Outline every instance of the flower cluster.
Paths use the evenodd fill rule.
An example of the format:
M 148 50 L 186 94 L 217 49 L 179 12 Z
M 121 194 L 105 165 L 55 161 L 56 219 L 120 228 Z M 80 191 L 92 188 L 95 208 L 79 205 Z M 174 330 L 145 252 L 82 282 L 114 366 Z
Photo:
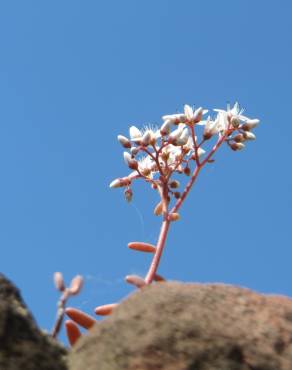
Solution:
M 233 151 L 241 150 L 245 147 L 246 141 L 255 139 L 255 135 L 251 132 L 259 123 L 259 119 L 251 119 L 243 115 L 237 102 L 232 108 L 228 106 L 226 110 L 214 109 L 215 117 L 209 116 L 203 119 L 209 111 L 200 107 L 196 109 L 188 105 L 184 105 L 184 112 L 162 116 L 163 121 L 160 127 L 145 126 L 142 130 L 132 125 L 129 130 L 129 138 L 118 134 L 118 140 L 123 147 L 128 150 L 123 153 L 126 164 L 132 171 L 128 176 L 116 179 L 109 184 L 111 188 L 125 187 L 125 197 L 130 202 L 133 194 L 131 186 L 133 180 L 141 178 L 150 183 L 154 189 L 161 190 L 161 182 L 168 183 L 168 196 L 174 196 L 177 200 L 181 194 L 173 189 L 179 188 L 179 181 L 170 179 L 174 173 L 190 175 L 192 162 L 199 168 L 207 162 L 211 163 L 211 157 L 220 145 L 225 141 Z M 203 145 L 214 136 L 218 137 L 217 144 L 209 154 L 204 150 Z M 196 133 L 200 129 L 201 138 L 199 141 Z
M 172 223 L 180 219 L 179 210 L 187 197 L 199 174 L 204 166 L 214 162 L 213 156 L 224 142 L 234 151 L 242 150 L 245 146 L 247 141 L 255 140 L 255 136 L 252 131 L 259 123 L 259 119 L 251 119 L 243 115 L 243 111 L 236 102 L 233 107 L 228 106 L 226 110 L 214 109 L 214 115 L 207 116 L 208 111 L 200 107 L 196 109 L 188 105 L 184 105 L 184 112 L 163 116 L 161 127 L 146 126 L 141 130 L 134 126 L 130 126 L 129 137 L 119 135 L 118 140 L 125 149 L 123 156 L 126 164 L 131 171 L 126 177 L 118 178 L 111 182 L 110 188 L 125 188 L 124 195 L 129 202 L 132 198 L 133 194 L 131 185 L 135 179 L 144 179 L 159 194 L 160 200 L 153 210 L 156 216 L 162 215 L 162 222 L 160 232 L 155 245 L 140 241 L 133 241 L 128 244 L 129 249 L 153 255 L 152 260 L 145 277 L 134 275 L 127 275 L 125 281 L 141 289 L 153 282 L 162 282 L 166 280 L 158 272 L 159 263 L 165 246 L 169 229 Z M 73 308 L 68 308 L 65 313 L 71 318 L 65 324 L 70 344 L 74 345 L 81 335 L 79 326 L 89 330 L 96 323 L 95 319 L 81 311 Z M 110 315 L 119 303 L 111 303 L 99 306 L 95 310 L 96 315 Z M 185 175 L 188 180 L 184 186 L 178 179 L 179 175 Z

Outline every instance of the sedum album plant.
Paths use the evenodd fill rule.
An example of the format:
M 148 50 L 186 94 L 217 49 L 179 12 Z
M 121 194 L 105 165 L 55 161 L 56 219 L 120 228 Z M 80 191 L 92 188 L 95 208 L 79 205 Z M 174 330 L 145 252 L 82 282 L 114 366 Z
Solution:
M 153 257 L 147 273 L 145 277 L 130 275 L 125 278 L 127 282 L 141 289 L 155 281 L 165 281 L 163 277 L 158 274 L 158 269 L 161 257 L 166 244 L 167 236 L 171 225 L 180 219 L 180 210 L 203 167 L 211 165 L 214 161 L 214 155 L 225 142 L 232 151 L 239 151 L 245 148 L 247 142 L 256 138 L 252 131 L 259 123 L 259 119 L 251 119 L 243 115 L 243 111 L 236 102 L 233 107 L 228 106 L 227 110 L 219 109 L 214 109 L 214 115 L 207 115 L 208 111 L 200 107 L 196 109 L 185 104 L 183 113 L 162 116 L 162 125 L 158 127 L 145 126 L 142 130 L 132 125 L 129 130 L 129 137 L 118 135 L 118 140 L 125 150 L 123 156 L 126 164 L 130 171 L 126 176 L 115 179 L 110 183 L 110 188 L 123 188 L 126 200 L 130 202 L 133 196 L 132 184 L 138 180 L 143 180 L 159 195 L 159 201 L 154 207 L 154 214 L 161 218 L 161 227 L 156 245 L 138 241 L 128 243 L 128 247 L 137 251 L 151 253 Z M 67 308 L 66 313 L 71 319 L 65 323 L 69 340 L 72 346 L 81 335 L 78 325 L 88 329 L 96 322 L 94 318 L 74 308 Z M 118 304 L 115 303 L 97 307 L 94 312 L 99 315 L 109 315 Z

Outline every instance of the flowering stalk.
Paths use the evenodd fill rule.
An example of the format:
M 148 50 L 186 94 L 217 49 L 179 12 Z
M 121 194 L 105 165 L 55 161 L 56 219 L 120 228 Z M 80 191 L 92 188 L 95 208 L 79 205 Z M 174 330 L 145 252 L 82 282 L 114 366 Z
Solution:
M 60 299 L 57 304 L 57 313 L 56 318 L 51 334 L 52 338 L 56 338 L 61 328 L 64 317 L 66 304 L 69 298 L 74 295 L 78 294 L 82 288 L 83 284 L 83 279 L 81 275 L 77 275 L 72 279 L 69 287 L 66 287 L 63 277 L 62 273 L 58 272 L 55 272 L 54 277 L 54 281 L 56 289 L 61 293 Z
M 234 152 L 243 149 L 246 141 L 255 139 L 255 135 L 251 131 L 260 121 L 255 119 L 252 120 L 242 115 L 243 111 L 236 102 L 233 108 L 228 107 L 227 110 L 215 109 L 217 116 L 213 119 L 209 116 L 206 121 L 201 119 L 208 111 L 201 108 L 195 110 L 187 104 L 184 108 L 184 113 L 162 116 L 163 122 L 160 128 L 147 127 L 141 131 L 134 126 L 130 127 L 130 139 L 119 134 L 118 139 L 124 147 L 130 150 L 130 152 L 124 152 L 124 159 L 129 168 L 134 170 L 126 177 L 115 180 L 110 184 L 110 188 L 125 187 L 125 197 L 129 202 L 133 197 L 132 182 L 137 179 L 142 179 L 149 183 L 158 193 L 161 199 L 154 209 L 154 214 L 163 218 L 159 236 L 155 250 L 151 249 L 154 253 L 152 261 L 143 283 L 142 278 L 135 276 L 128 276 L 126 280 L 140 288 L 156 280 L 157 272 L 171 223 L 181 218 L 178 212 L 184 202 L 196 180 L 202 168 L 207 164 L 213 162 L 212 157 L 225 141 Z M 191 177 L 182 192 L 175 190 L 180 187 L 180 182 L 173 178 L 174 174 L 184 174 Z M 216 143 L 209 151 L 205 151 L 201 146 L 214 137 L 218 136 Z M 145 248 L 145 243 L 139 242 L 132 242 L 136 250 L 149 252 L 149 248 Z M 202 126 L 202 138 L 199 142 L 195 132 Z M 190 164 L 194 162 L 194 169 L 191 175 Z M 169 208 L 171 201 L 175 202 L 170 210 Z
M 204 166 L 214 162 L 213 156 L 224 142 L 234 151 L 242 150 L 248 141 L 255 140 L 255 136 L 251 131 L 258 125 L 259 121 L 242 115 L 243 110 L 239 108 L 239 104 L 235 103 L 233 107 L 227 107 L 227 110 L 215 109 L 215 117 L 210 116 L 203 120 L 203 116 L 209 111 L 200 108 L 194 109 L 188 105 L 184 105 L 184 112 L 162 116 L 163 124 L 159 127 L 146 127 L 141 130 L 134 126 L 130 127 L 129 138 L 119 134 L 118 141 L 126 150 L 123 155 L 126 164 L 131 171 L 127 176 L 115 179 L 110 184 L 110 188 L 124 188 L 125 199 L 130 202 L 133 196 L 132 183 L 139 179 L 146 181 L 157 193 L 160 199 L 158 203 L 154 208 L 154 214 L 162 218 L 162 222 L 159 237 L 156 245 L 138 241 L 130 242 L 127 247 L 134 250 L 154 254 L 145 278 L 134 275 L 126 275 L 126 281 L 138 288 L 142 288 L 151 283 L 165 281 L 157 272 L 166 242 L 171 223 L 180 219 L 179 211 Z M 72 345 L 77 341 L 81 334 L 76 324 L 88 329 L 95 323 L 95 319 L 76 309 L 67 309 L 66 312 L 72 321 L 66 321 L 67 336 Z M 113 303 L 97 307 L 95 313 L 102 316 L 111 314 L 118 303 Z M 64 296 L 60 301 L 60 308 L 62 316 L 67 297 L 65 291 Z M 176 177 L 184 175 L 189 178 L 183 187 Z M 209 143 L 216 137 L 218 137 L 212 147 Z M 196 137 L 200 134 L 201 138 Z

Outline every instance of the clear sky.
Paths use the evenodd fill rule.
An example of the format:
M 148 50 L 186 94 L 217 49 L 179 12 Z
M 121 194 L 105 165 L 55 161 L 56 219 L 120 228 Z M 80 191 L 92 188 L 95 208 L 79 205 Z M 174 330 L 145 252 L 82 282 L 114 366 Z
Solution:
M 40 326 L 49 330 L 53 323 L 58 295 L 52 283 L 53 271 L 62 271 L 68 282 L 77 272 L 85 277 L 85 288 L 80 296 L 71 301 L 72 305 L 89 313 L 98 305 L 119 301 L 134 289 L 122 281 L 128 273 L 145 274 L 150 261 L 149 257 L 127 249 L 127 242 L 138 240 L 155 243 L 160 222 L 151 213 L 157 198 L 151 189 L 135 184 L 133 204 L 126 204 L 121 190 L 107 187 L 112 179 L 129 173 L 122 159 L 123 150 L 115 138 L 119 134 L 127 135 L 130 124 L 160 123 L 161 115 L 180 111 L 185 103 L 212 108 L 224 108 L 228 102 L 240 101 L 248 116 L 260 118 L 261 122 L 256 131 L 258 141 L 250 143 L 244 151 L 235 153 L 224 147 L 216 157 L 216 162 L 202 173 L 181 213 L 181 220 L 173 225 L 159 271 L 170 280 L 201 282 L 221 282 L 248 287 L 260 292 L 292 295 L 291 194 L 292 185 L 291 162 L 292 123 L 288 109 L 291 103 L 292 63 L 291 1 L 220 0 L 76 1 L 11 1 L 0 3 L 0 172 L 0 219 L 1 271 L 17 284 Z

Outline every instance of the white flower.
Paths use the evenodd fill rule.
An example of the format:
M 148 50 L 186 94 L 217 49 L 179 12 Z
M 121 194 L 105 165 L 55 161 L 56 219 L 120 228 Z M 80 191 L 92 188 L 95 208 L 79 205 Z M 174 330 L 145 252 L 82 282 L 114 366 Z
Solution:
M 178 126 L 178 128 L 172 132 L 169 136 L 169 140 L 171 141 L 175 141 L 179 139 L 183 133 L 184 130 L 187 126 L 185 124 L 181 123 Z
M 135 142 L 137 144 L 149 145 L 149 143 L 153 143 L 154 144 L 157 139 L 161 136 L 160 131 L 158 128 L 150 126 L 151 125 L 146 126 L 141 130 L 140 131 L 137 127 L 133 126 L 130 127 L 129 132 L 131 141 Z
M 184 107 L 184 112 L 186 117 L 189 122 L 193 122 L 197 123 L 201 121 L 202 117 L 202 116 L 208 112 L 208 110 L 205 110 L 201 107 L 197 108 L 194 112 L 194 109 L 190 106 L 186 104 Z
M 141 140 L 142 136 L 142 134 L 140 130 L 136 127 L 135 126 L 131 126 L 129 130 L 129 133 L 131 141 L 135 141 L 134 142 L 138 140 Z
M 169 134 L 171 129 L 171 127 L 173 124 L 174 123 L 170 120 L 166 120 L 161 126 L 160 131 L 161 135 L 164 136 Z
M 207 140 L 211 138 L 214 134 L 218 133 L 218 129 L 219 119 L 211 120 L 211 119 L 210 115 L 206 121 L 204 121 L 204 123 L 205 125 L 203 133 L 204 139 Z
M 173 123 L 178 123 L 182 122 L 182 123 L 186 121 L 186 118 L 185 114 L 181 113 L 176 113 L 178 114 L 166 115 L 162 116 L 163 121 L 171 121 Z
M 149 155 L 144 157 L 143 157 L 138 160 L 138 168 L 140 173 L 147 177 L 153 178 L 154 172 L 155 174 L 158 170 L 157 171 L 157 166 L 156 164 L 150 156 Z
M 227 110 L 218 109 L 214 109 L 214 111 L 224 114 L 227 114 L 228 118 L 230 118 L 231 119 L 233 117 L 237 118 L 241 121 L 245 121 L 249 120 L 249 118 L 241 114 L 244 112 L 244 109 L 241 109 L 238 102 L 237 101 L 231 109 L 230 104 L 227 105 Z

